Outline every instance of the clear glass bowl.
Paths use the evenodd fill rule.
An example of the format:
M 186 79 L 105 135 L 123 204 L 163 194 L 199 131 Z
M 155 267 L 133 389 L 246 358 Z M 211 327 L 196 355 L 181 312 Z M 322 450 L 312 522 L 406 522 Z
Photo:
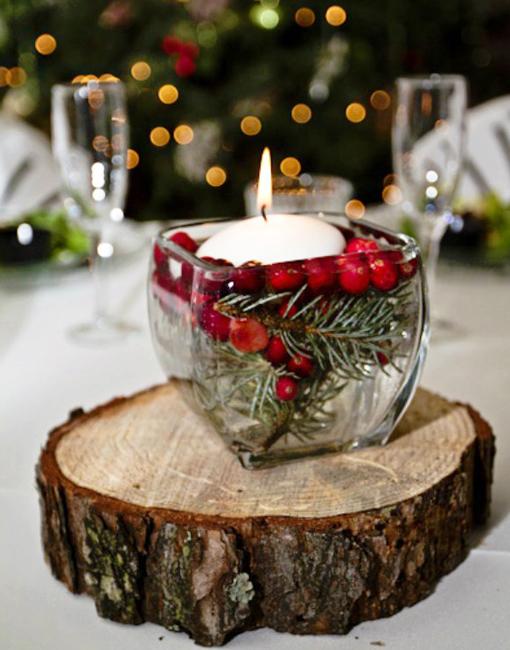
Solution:
M 246 468 L 261 467 L 302 457 L 385 443 L 413 395 L 425 357 L 428 338 L 428 306 L 419 249 L 412 238 L 388 231 L 362 220 L 350 220 L 341 214 L 316 214 L 342 230 L 347 241 L 355 237 L 369 241 L 368 250 L 275 265 L 234 267 L 223 261 L 204 261 L 169 238 L 183 230 L 199 244 L 226 226 L 226 221 L 203 222 L 164 231 L 156 240 L 150 268 L 148 300 L 153 343 L 160 362 L 167 376 L 190 380 L 194 396 L 193 405 L 203 413 Z

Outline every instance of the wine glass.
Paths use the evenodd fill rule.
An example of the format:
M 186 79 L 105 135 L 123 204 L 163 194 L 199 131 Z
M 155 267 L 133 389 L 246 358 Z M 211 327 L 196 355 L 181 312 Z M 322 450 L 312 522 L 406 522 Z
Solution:
M 452 200 L 457 186 L 463 163 L 465 136 L 465 120 L 467 96 L 467 86 L 465 78 L 459 75 L 444 75 L 435 74 L 425 77 L 403 77 L 396 80 L 396 107 L 393 124 L 392 139 L 394 167 L 403 196 L 403 210 L 412 221 L 420 244 L 425 262 L 428 285 L 431 298 L 433 328 L 445 330 L 447 323 L 434 315 L 434 290 L 437 262 L 441 240 L 450 221 Z
M 101 344 L 114 340 L 134 330 L 131 325 L 116 319 L 109 313 L 106 286 L 108 262 L 113 253 L 113 245 L 108 239 L 113 225 L 123 219 L 123 209 L 127 187 L 127 154 L 129 130 L 124 87 L 121 82 L 109 82 L 89 81 L 84 84 L 59 84 L 52 87 L 52 138 L 53 152 L 60 170 L 65 208 L 70 218 L 76 220 L 89 235 L 91 243 L 89 263 L 95 286 L 95 305 L 92 321 L 72 327 L 71 336 L 80 342 Z

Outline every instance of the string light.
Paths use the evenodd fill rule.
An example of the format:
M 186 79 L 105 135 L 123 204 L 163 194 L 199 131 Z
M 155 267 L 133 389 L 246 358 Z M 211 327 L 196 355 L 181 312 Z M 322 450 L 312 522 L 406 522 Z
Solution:
M 305 104 L 301 103 L 295 105 L 292 109 L 291 114 L 292 118 L 296 123 L 300 124 L 304 124 L 310 121 L 312 116 L 312 112 L 309 106 Z
M 309 27 L 314 24 L 316 18 L 315 14 L 313 10 L 307 7 L 300 7 L 295 13 L 294 17 L 297 24 L 301 27 Z
M 189 125 L 183 124 L 176 127 L 174 131 L 174 138 L 178 145 L 186 145 L 190 143 L 193 139 L 194 135 L 193 130 Z
M 275 8 L 257 4 L 255 4 L 250 12 L 250 17 L 252 21 L 265 29 L 274 29 L 278 25 L 280 18 L 278 13 Z
M 360 123 L 365 119 L 366 115 L 366 111 L 365 107 L 361 104 L 357 102 L 353 102 L 347 106 L 345 113 L 347 118 L 351 122 L 356 123 Z
M 301 170 L 301 165 L 298 159 L 291 157 L 287 157 L 281 161 L 280 168 L 281 172 L 286 176 L 293 177 L 297 176 Z
M 400 189 L 397 185 L 393 184 L 389 184 L 382 190 L 382 198 L 385 203 L 389 205 L 395 205 L 399 204 L 402 200 L 402 193 Z
M 2 66 L 0 66 L 0 87 L 4 87 L 4 86 L 8 85 L 8 81 L 9 71 L 6 67 Z
M 255 136 L 261 131 L 262 127 L 261 121 L 258 117 L 249 115 L 243 118 L 240 123 L 240 128 L 243 133 L 248 136 Z
M 152 71 L 150 66 L 147 62 L 143 61 L 138 61 L 133 64 L 130 71 L 133 78 L 138 81 L 143 81 L 149 78 Z
M 165 84 L 159 88 L 158 97 L 161 102 L 165 104 L 172 104 L 176 102 L 179 97 L 179 91 L 174 85 L 170 84 Z
M 346 11 L 342 7 L 337 5 L 333 5 L 328 8 L 325 15 L 327 22 L 331 25 L 336 27 L 341 25 L 346 22 L 347 16 Z
M 42 55 L 48 55 L 52 54 L 55 50 L 57 46 L 57 41 L 52 35 L 45 33 L 37 37 L 35 41 L 35 48 L 38 53 Z
M 370 102 L 373 108 L 377 110 L 384 110 L 388 109 L 391 103 L 391 97 L 386 91 L 382 90 L 376 90 L 371 94 L 370 98 Z
M 213 187 L 219 187 L 223 185 L 226 181 L 227 175 L 225 171 L 222 167 L 216 166 L 211 166 L 207 171 L 205 177 L 207 183 Z
M 103 73 L 105 74 L 101 74 L 99 78 L 99 82 L 110 83 L 116 83 L 120 81 L 121 80 L 117 77 L 109 73 Z
M 127 154 L 127 158 L 126 165 L 128 170 L 134 169 L 139 163 L 140 158 L 138 153 L 134 150 L 132 149 L 128 149 Z
M 8 85 L 12 87 L 18 87 L 23 85 L 26 81 L 27 75 L 24 69 L 20 67 L 14 67 L 9 69 L 6 76 L 6 80 Z
M 160 147 L 162 147 L 168 144 L 170 140 L 170 132 L 165 127 L 159 126 L 152 129 L 150 133 L 150 140 L 153 145 Z
M 345 212 L 348 217 L 357 219 L 363 217 L 365 213 L 365 206 L 360 200 L 356 199 L 350 199 L 345 206 Z
M 90 81 L 99 81 L 98 77 L 96 75 L 92 74 L 88 74 L 83 76 L 81 83 L 86 83 Z

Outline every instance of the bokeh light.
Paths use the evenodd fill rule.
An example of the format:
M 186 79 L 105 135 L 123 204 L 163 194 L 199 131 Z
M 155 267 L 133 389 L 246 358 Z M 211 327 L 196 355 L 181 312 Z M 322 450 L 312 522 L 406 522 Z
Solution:
M 128 170 L 135 168 L 139 163 L 140 159 L 139 155 L 136 151 L 132 149 L 128 149 L 127 154 L 127 158 L 126 165 Z
M 355 199 L 351 199 L 346 203 L 345 208 L 345 212 L 348 217 L 357 219 L 363 217 L 365 213 L 365 206 L 361 200 Z
M 150 140 L 153 145 L 160 147 L 162 147 L 168 144 L 170 140 L 170 132 L 165 127 L 159 126 L 152 129 L 150 133 Z
M 339 26 L 346 22 L 347 16 L 346 11 L 342 7 L 337 5 L 333 5 L 328 8 L 325 15 L 326 20 L 330 25 L 335 26 Z
M 348 105 L 345 112 L 347 119 L 351 122 L 356 123 L 360 123 L 365 119 L 366 115 L 366 111 L 365 107 L 361 104 L 357 102 L 353 102 Z
M 9 69 L 6 76 L 6 80 L 8 85 L 12 87 L 18 87 L 23 85 L 26 81 L 27 75 L 24 69 L 20 67 L 14 67 Z
M 383 180 L 383 186 L 386 186 L 392 184 L 396 184 L 397 182 L 397 175 L 393 173 L 386 174 Z
M 390 94 L 383 90 L 376 90 L 371 94 L 370 98 L 370 102 L 373 108 L 377 110 L 384 110 L 388 109 L 391 103 L 391 99 Z
M 35 48 L 38 53 L 42 55 L 49 55 L 54 52 L 57 46 L 57 42 L 55 38 L 50 34 L 44 33 L 37 37 L 35 41 Z
M 248 136 L 255 136 L 261 131 L 262 127 L 261 121 L 258 117 L 249 115 L 244 117 L 241 121 L 240 124 L 241 131 Z
M 99 82 L 106 83 L 116 83 L 120 81 L 120 79 L 110 73 L 103 73 L 105 74 L 101 74 L 99 78 Z
M 301 170 L 301 165 L 298 159 L 294 157 L 287 157 L 281 161 L 280 168 L 281 172 L 286 176 L 293 177 L 297 176 Z
M 170 84 L 165 84 L 159 88 L 158 97 L 161 102 L 165 104 L 172 104 L 176 102 L 179 97 L 179 91 L 174 85 Z
M 205 177 L 207 183 L 213 187 L 219 187 L 223 185 L 226 181 L 227 175 L 225 171 L 222 167 L 216 166 L 211 166 L 207 171 Z
M 151 74 L 151 67 L 147 62 L 143 61 L 139 61 L 134 63 L 131 67 L 131 75 L 135 80 L 139 81 L 143 81 L 149 78 Z
M 301 103 L 295 105 L 292 109 L 291 114 L 292 118 L 296 123 L 303 124 L 309 122 L 312 116 L 312 112 L 309 106 L 305 104 Z
M 399 204 L 402 200 L 402 193 L 400 189 L 397 185 L 393 184 L 389 184 L 385 186 L 382 192 L 382 198 L 385 203 L 389 205 L 395 205 Z
M 302 27 L 309 27 L 314 24 L 316 18 L 315 14 L 313 10 L 307 7 L 300 7 L 295 13 L 295 20 L 298 25 Z
M 108 138 L 103 135 L 96 135 L 92 141 L 92 145 L 95 151 L 100 152 L 105 152 L 109 146 L 109 142 Z
M 193 139 L 194 135 L 193 130 L 189 125 L 183 124 L 176 127 L 174 131 L 174 138 L 177 143 L 181 145 L 186 145 L 190 143 Z
M 280 18 L 276 9 L 271 6 L 255 4 L 250 11 L 250 19 L 256 24 L 265 29 L 274 29 L 278 25 Z
M 4 86 L 8 85 L 8 80 L 9 72 L 8 68 L 4 67 L 5 66 L 0 66 L 0 87 L 4 87 Z

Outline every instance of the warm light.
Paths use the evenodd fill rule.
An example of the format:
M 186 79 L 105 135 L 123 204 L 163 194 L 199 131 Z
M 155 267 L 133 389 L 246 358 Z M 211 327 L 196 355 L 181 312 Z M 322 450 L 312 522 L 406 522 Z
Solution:
M 150 133 L 150 140 L 153 145 L 160 147 L 167 145 L 170 140 L 170 132 L 164 127 L 159 126 L 152 129 Z
M 389 205 L 395 205 L 399 204 L 402 200 L 402 193 L 400 189 L 396 184 L 390 184 L 383 188 L 382 197 L 384 202 Z
M 121 80 L 117 77 L 109 73 L 105 73 L 101 75 L 100 74 L 99 80 L 100 82 L 109 83 L 116 83 L 120 81 Z
M 177 143 L 181 145 L 185 145 L 190 143 L 193 139 L 194 135 L 192 128 L 185 124 L 183 124 L 176 127 L 174 131 L 174 138 Z
M 38 53 L 42 55 L 48 55 L 54 52 L 57 46 L 57 40 L 51 35 L 46 33 L 37 37 L 35 41 L 35 48 Z
M 82 83 L 84 79 L 84 75 L 78 75 L 74 77 L 71 82 L 73 84 L 77 84 Z
M 26 73 L 24 69 L 20 67 L 14 67 L 9 70 L 8 71 L 6 76 L 7 84 L 12 87 L 18 87 L 23 85 L 26 81 L 27 77 Z
M 261 162 L 258 182 L 257 201 L 257 209 L 261 211 L 264 209 L 269 210 L 272 204 L 272 186 L 271 163 L 271 159 L 270 150 L 266 147 L 263 151 Z
M 356 199 L 351 199 L 353 200 L 348 201 L 345 207 L 345 212 L 348 217 L 353 218 L 362 218 L 365 213 L 365 206 L 360 200 Z
M 223 185 L 227 179 L 227 175 L 224 169 L 218 166 L 213 166 L 208 169 L 205 176 L 207 183 L 213 187 L 219 187 Z
M 8 81 L 9 71 L 6 67 L 0 66 L 0 87 L 2 87 L 8 85 Z
M 98 135 L 94 137 L 92 141 L 92 145 L 95 151 L 100 152 L 104 152 L 107 150 L 109 143 L 108 138 L 102 135 Z
M 302 104 L 296 104 L 292 109 L 291 113 L 292 119 L 296 122 L 300 124 L 304 124 L 310 121 L 312 116 L 312 112 L 309 106 L 301 103 Z
M 383 186 L 384 186 L 397 183 L 397 175 L 392 173 L 390 173 L 385 176 L 383 180 Z
M 83 75 L 81 82 L 84 83 L 86 83 L 90 81 L 99 81 L 98 77 L 95 75 L 93 74 Z
M 138 61 L 132 65 L 131 70 L 131 74 L 134 79 L 138 81 L 143 81 L 149 78 L 151 74 L 151 68 L 149 64 L 143 61 Z
M 391 103 L 391 97 L 386 91 L 382 90 L 376 90 L 371 94 L 370 98 L 370 102 L 373 108 L 377 110 L 384 110 L 388 109 Z
M 88 101 L 91 108 L 95 110 L 99 109 L 104 103 L 104 91 L 98 88 L 93 87 L 89 88 Z
M 342 7 L 337 5 L 333 5 L 328 8 L 326 12 L 326 19 L 329 24 L 333 26 L 339 26 L 343 24 L 347 19 L 347 15 L 345 11 Z
M 174 85 L 170 84 L 166 84 L 161 86 L 158 92 L 158 96 L 160 101 L 165 104 L 172 104 L 176 102 L 179 96 L 179 91 Z
M 255 116 L 245 116 L 241 121 L 240 126 L 241 130 L 245 135 L 249 136 L 253 136 L 258 134 L 261 130 L 262 126 L 261 122 L 259 118 Z
M 308 27 L 314 24 L 315 20 L 315 15 L 314 11 L 307 7 L 302 7 L 296 11 L 295 16 L 295 20 L 298 25 L 302 27 Z
M 345 113 L 347 118 L 351 122 L 356 123 L 360 123 L 365 119 L 366 115 L 366 111 L 365 107 L 361 104 L 357 102 L 353 102 L 347 106 Z
M 297 176 L 301 170 L 301 165 L 298 159 L 292 157 L 288 157 L 283 159 L 280 165 L 280 169 L 282 173 L 286 176 L 293 177 Z
M 136 167 L 139 163 L 139 159 L 140 161 L 139 155 L 136 151 L 132 149 L 128 149 L 127 154 L 127 159 L 126 163 L 127 169 L 132 169 Z

